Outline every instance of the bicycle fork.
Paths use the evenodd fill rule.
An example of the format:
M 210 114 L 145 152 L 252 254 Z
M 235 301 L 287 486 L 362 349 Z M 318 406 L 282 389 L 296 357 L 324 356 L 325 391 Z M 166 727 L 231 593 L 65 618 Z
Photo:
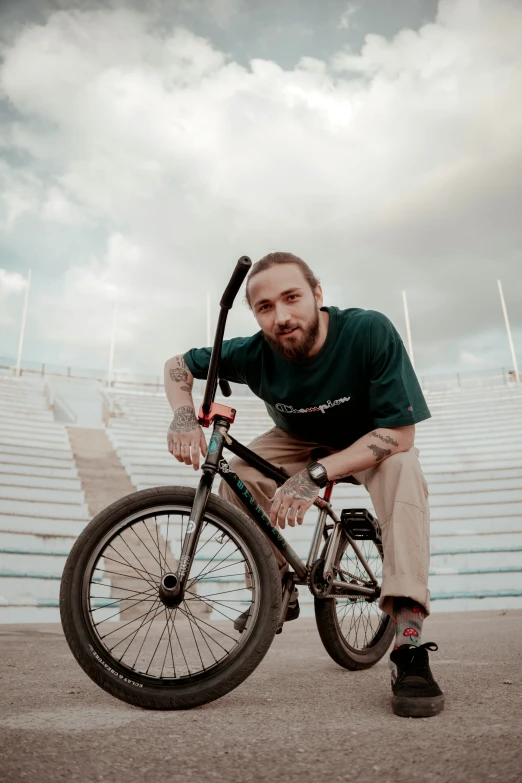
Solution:
M 214 430 L 209 443 L 205 461 L 202 466 L 202 474 L 196 492 L 192 509 L 183 540 L 181 553 L 176 573 L 167 573 L 163 575 L 159 590 L 160 598 L 164 604 L 170 607 L 178 606 L 183 600 L 187 581 L 196 551 L 201 531 L 204 513 L 221 457 L 226 434 L 230 425 L 228 421 L 221 419 L 214 424 Z

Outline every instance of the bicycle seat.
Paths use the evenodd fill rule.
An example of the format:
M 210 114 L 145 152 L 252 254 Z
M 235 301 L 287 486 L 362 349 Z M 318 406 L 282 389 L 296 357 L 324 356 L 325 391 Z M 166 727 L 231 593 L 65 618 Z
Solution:
M 330 455 L 330 450 L 324 447 L 318 447 L 310 452 L 310 458 L 311 462 L 319 460 L 322 458 Z M 351 475 L 349 475 L 344 477 L 337 479 L 335 483 L 350 483 L 356 485 L 361 485 L 361 482 L 356 479 Z

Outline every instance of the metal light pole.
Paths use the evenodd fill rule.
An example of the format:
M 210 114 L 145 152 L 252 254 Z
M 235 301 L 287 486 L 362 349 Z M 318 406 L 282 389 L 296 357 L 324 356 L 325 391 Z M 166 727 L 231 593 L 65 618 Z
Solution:
M 517 384 L 521 383 L 520 382 L 518 367 L 511 333 L 509 321 L 502 288 L 501 281 L 497 280 L 499 291 L 505 322 L 507 333 L 515 375 L 515 379 Z
M 207 341 L 206 345 L 209 346 L 211 345 L 211 296 L 210 292 L 207 292 Z
M 26 324 L 28 307 L 29 293 L 32 274 L 32 270 L 29 269 L 27 281 L 24 305 L 23 310 L 19 346 L 15 376 L 20 376 L 21 372 L 21 363 L 24 339 Z
M 116 335 L 117 322 L 118 308 L 118 300 L 119 294 L 116 295 L 113 316 L 113 321 L 110 351 L 109 364 L 107 385 L 110 388 L 112 384 L 113 369 L 114 361 L 115 339 Z
M 414 357 L 412 341 L 410 324 L 408 311 L 407 298 L 406 293 L 403 289 L 403 297 L 404 309 L 406 325 L 408 344 L 408 349 L 409 355 L 413 368 L 415 369 Z

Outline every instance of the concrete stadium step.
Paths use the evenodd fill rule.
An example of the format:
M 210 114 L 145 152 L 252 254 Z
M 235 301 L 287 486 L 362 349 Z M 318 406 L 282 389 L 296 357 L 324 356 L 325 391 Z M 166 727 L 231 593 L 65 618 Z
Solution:
M 18 442 L 14 443 L 4 443 L 0 435 L 0 460 L 4 460 L 8 457 L 11 461 L 23 464 L 50 465 L 58 467 L 64 464 L 70 463 L 75 464 L 71 453 L 70 444 L 65 447 L 56 447 L 54 444 L 52 448 L 42 446 L 20 445 Z M 16 457 L 23 457 L 23 460 L 14 459 Z
M 495 591 L 488 591 L 484 590 L 477 593 L 465 593 L 458 595 L 443 595 L 435 594 L 431 596 L 431 612 L 434 614 L 438 612 L 459 612 L 482 611 L 506 611 L 522 608 L 522 596 L 515 591 L 505 591 L 498 593 Z
M 91 518 L 90 516 L 80 519 L 71 519 L 70 517 L 59 519 L 53 517 L 47 518 L 37 515 L 5 514 L 0 512 L 0 533 L 11 532 L 16 532 L 22 534 L 33 534 L 37 536 L 48 537 L 52 538 L 72 535 L 75 539 L 82 531 Z
M 6 499 L 0 497 L 0 515 L 25 516 L 34 516 L 51 520 L 56 519 L 81 520 L 90 519 L 88 509 L 85 504 L 40 502 Z
M 41 433 L 47 433 L 51 434 L 56 433 L 63 434 L 63 425 L 56 423 L 52 416 L 51 412 L 49 412 L 49 418 L 39 418 L 37 421 L 31 418 L 26 414 L 18 417 L 12 414 L 6 415 L 3 405 L 0 411 L 0 431 L 5 432 L 9 430 L 28 432 L 32 432 L 37 431 Z
M 56 432 L 45 433 L 37 429 L 24 431 L 16 428 L 7 428 L 2 431 L 1 442 L 4 445 L 22 446 L 27 445 L 35 447 L 42 446 L 58 450 L 63 449 L 69 450 L 70 448 L 66 433 Z
M 46 602 L 45 600 L 40 603 L 36 603 L 23 605 L 17 604 L 0 604 L 0 624 L 50 623 L 60 623 L 60 615 L 58 601 Z
M 84 493 L 81 489 L 75 490 L 33 487 L 29 486 L 15 486 L 11 484 L 5 484 L 0 482 L 0 501 L 5 500 L 20 500 L 26 502 L 69 504 L 83 505 L 85 502 L 85 497 Z
M 48 600 L 58 601 L 59 597 L 61 576 L 50 576 L 33 574 L 30 572 L 21 572 L 15 575 L 10 576 L 0 570 L 0 607 L 5 604 L 18 605 L 25 603 L 36 604 L 43 596 Z
M 462 549 L 454 552 L 437 553 L 433 547 L 430 559 L 430 574 L 446 576 L 457 572 L 482 569 L 486 570 L 500 571 L 504 569 L 522 569 L 522 548 L 502 548 L 498 546 L 493 546 L 494 551 L 489 551 L 485 549 L 478 550 L 463 543 Z
M 12 552 L 17 552 L 21 554 L 48 554 L 57 555 L 63 557 L 67 556 L 76 538 L 74 534 L 66 535 L 46 535 L 28 534 L 16 531 L 8 532 L 1 529 L 1 522 L 0 524 L 0 549 Z
M 460 540 L 458 536 L 440 536 L 431 541 L 431 549 L 432 555 L 437 554 L 456 554 L 460 552 L 487 552 L 491 553 L 515 550 L 522 552 L 522 531 L 510 533 L 499 533 L 494 536 L 496 537 L 480 535 L 468 535 L 464 537 L 464 541 Z
M 511 533 L 522 532 L 522 522 L 517 514 L 513 516 L 496 516 L 493 518 L 486 517 L 482 519 L 471 518 L 468 520 L 454 519 L 449 521 L 431 520 L 431 538 L 443 536 L 466 536 L 471 534 L 489 536 L 493 538 L 499 533 Z
M 488 469 L 469 471 L 439 472 L 424 472 L 429 486 L 443 484 L 447 485 L 446 491 L 450 492 L 453 485 L 468 485 L 470 489 L 481 486 L 486 483 L 489 486 L 493 484 L 498 484 L 498 486 L 513 486 L 513 480 L 520 480 L 522 483 L 522 468 L 515 468 L 497 469 L 493 468 Z
M 9 549 L 0 544 L 0 576 L 6 576 L 9 574 L 23 574 L 25 573 L 36 574 L 43 577 L 48 577 L 55 576 L 59 579 L 62 574 L 66 559 L 66 553 L 59 554 L 31 552 L 31 551 L 22 552 L 15 550 L 10 551 Z
M 52 411 L 48 410 L 38 410 L 29 406 L 25 409 L 14 409 L 9 404 L 5 404 L 4 399 L 0 397 L 1 402 L 0 415 L 0 432 L 5 422 L 11 422 L 24 423 L 28 426 L 52 426 L 56 427 L 56 423 Z
M 104 430 L 74 427 L 70 427 L 69 433 L 72 449 L 74 454 L 79 475 L 90 511 L 93 516 L 118 499 L 135 491 L 135 487 L 124 468 Z
M 78 475 L 75 464 L 72 459 L 69 467 L 56 467 L 27 464 L 23 464 L 19 462 L 20 456 L 16 454 L 16 460 L 5 462 L 0 454 L 0 474 L 3 476 L 19 476 L 24 477 L 30 475 L 36 478 L 40 477 L 48 479 L 67 480 L 76 480 Z M 33 461 L 38 462 L 37 457 Z
M 41 597 L 37 599 L 26 598 L 19 602 L 10 601 L 0 605 L 0 623 L 6 624 L 11 623 L 60 623 L 59 602 L 57 598 Z M 110 608 L 108 609 L 100 609 L 97 618 L 100 622 L 113 616 L 114 610 Z M 103 603 L 99 602 L 102 607 Z
M 64 490 L 81 492 L 81 483 L 78 478 L 66 477 L 62 477 L 56 478 L 33 474 L 29 475 L 8 473 L 4 473 L 0 463 L 0 486 L 3 485 L 14 487 L 27 487 L 54 490 Z

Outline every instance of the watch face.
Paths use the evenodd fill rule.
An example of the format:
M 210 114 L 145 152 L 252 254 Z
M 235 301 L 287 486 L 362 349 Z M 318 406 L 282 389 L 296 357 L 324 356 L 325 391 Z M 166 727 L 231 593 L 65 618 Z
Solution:
M 319 486 L 325 486 L 328 482 L 328 478 L 326 470 L 323 465 L 318 464 L 312 465 L 314 466 L 309 466 L 308 470 L 311 477 Z

